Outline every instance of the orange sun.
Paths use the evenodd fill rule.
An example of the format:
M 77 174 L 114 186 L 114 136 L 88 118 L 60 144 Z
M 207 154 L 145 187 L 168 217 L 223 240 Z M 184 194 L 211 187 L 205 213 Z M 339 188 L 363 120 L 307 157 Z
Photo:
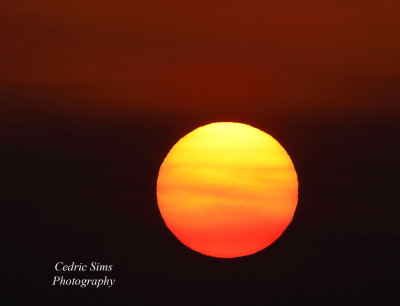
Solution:
M 258 129 L 244 124 L 229 122 L 209 124 L 196 129 L 179 140 L 168 153 L 160 168 L 157 184 L 157 196 L 160 212 L 167 226 L 178 239 L 188 247 L 203 254 L 216 257 L 229 258 L 250 255 L 267 247 L 279 237 L 291 221 L 297 204 L 298 194 L 298 184 L 296 171 L 288 154 L 274 138 Z

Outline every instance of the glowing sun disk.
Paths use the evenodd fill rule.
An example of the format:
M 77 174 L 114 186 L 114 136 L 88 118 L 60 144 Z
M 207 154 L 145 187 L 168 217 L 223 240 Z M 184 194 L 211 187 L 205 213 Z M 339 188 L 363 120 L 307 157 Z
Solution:
M 279 237 L 291 221 L 297 204 L 298 186 L 297 175 L 290 157 L 279 143 L 269 135 L 249 125 L 230 122 L 219 122 L 200 127 L 180 139 L 171 149 L 160 168 L 157 184 L 157 196 L 160 212 L 167 226 L 182 243 L 194 250 L 210 256 L 227 258 L 249 255 L 267 247 Z

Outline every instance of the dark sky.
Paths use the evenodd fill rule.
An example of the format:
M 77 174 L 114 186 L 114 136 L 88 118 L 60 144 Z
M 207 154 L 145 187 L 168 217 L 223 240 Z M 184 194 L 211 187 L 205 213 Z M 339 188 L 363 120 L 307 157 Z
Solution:
M 398 184 L 400 72 L 400 1 L 111 1 L 7 1 L 0 2 L 0 135 L 3 184 L 2 276 L 6 283 L 0 291 L 0 302 L 5 305 L 394 305 L 398 290 L 399 227 Z M 199 255 L 179 243 L 164 225 L 157 207 L 155 188 L 159 166 L 173 144 L 192 129 L 216 121 L 238 121 L 260 128 L 278 140 L 291 156 L 299 176 L 299 203 L 293 221 L 282 237 L 266 250 L 245 258 L 224 260 Z M 55 288 L 51 286 L 57 261 L 113 264 L 116 286 L 110 289 Z

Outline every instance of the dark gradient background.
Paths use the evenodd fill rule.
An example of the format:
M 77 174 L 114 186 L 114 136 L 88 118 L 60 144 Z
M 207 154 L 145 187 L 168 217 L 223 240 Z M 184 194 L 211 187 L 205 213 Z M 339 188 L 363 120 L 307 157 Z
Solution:
M 153 1 L 5 1 L 0 2 L 0 123 L 2 190 L 1 278 L 0 301 L 2 305 L 383 305 L 398 304 L 399 226 L 398 185 L 399 181 L 400 5 L 399 1 Z M 216 121 L 237 121 L 252 125 L 269 133 L 281 143 L 291 156 L 299 176 L 299 203 L 293 221 L 281 238 L 268 248 L 250 257 L 225 260 L 200 255 L 180 244 L 164 225 L 157 207 L 155 188 L 159 166 L 172 145 L 182 136 L 201 125 Z M 54 265 L 57 261 L 114 264 L 113 272 L 106 274 L 117 279 L 113 288 L 53 287 Z M 84 277 L 79 273 L 65 273 L 64 277 Z M 100 277 L 106 273 L 89 273 L 89 278 Z

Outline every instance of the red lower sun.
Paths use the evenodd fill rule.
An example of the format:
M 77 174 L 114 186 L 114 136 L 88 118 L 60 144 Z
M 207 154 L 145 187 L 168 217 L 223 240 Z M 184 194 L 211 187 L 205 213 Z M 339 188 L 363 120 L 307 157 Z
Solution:
M 298 193 L 297 175 L 293 163 L 285 150 L 274 138 L 258 129 L 244 124 L 228 122 L 219 122 L 200 127 L 180 139 L 172 148 L 161 165 L 157 183 L 157 193 L 158 205 L 163 219 L 170 230 L 182 243 L 193 250 L 212 257 L 230 258 L 250 255 L 267 247 L 281 235 L 291 221 L 297 205 Z

